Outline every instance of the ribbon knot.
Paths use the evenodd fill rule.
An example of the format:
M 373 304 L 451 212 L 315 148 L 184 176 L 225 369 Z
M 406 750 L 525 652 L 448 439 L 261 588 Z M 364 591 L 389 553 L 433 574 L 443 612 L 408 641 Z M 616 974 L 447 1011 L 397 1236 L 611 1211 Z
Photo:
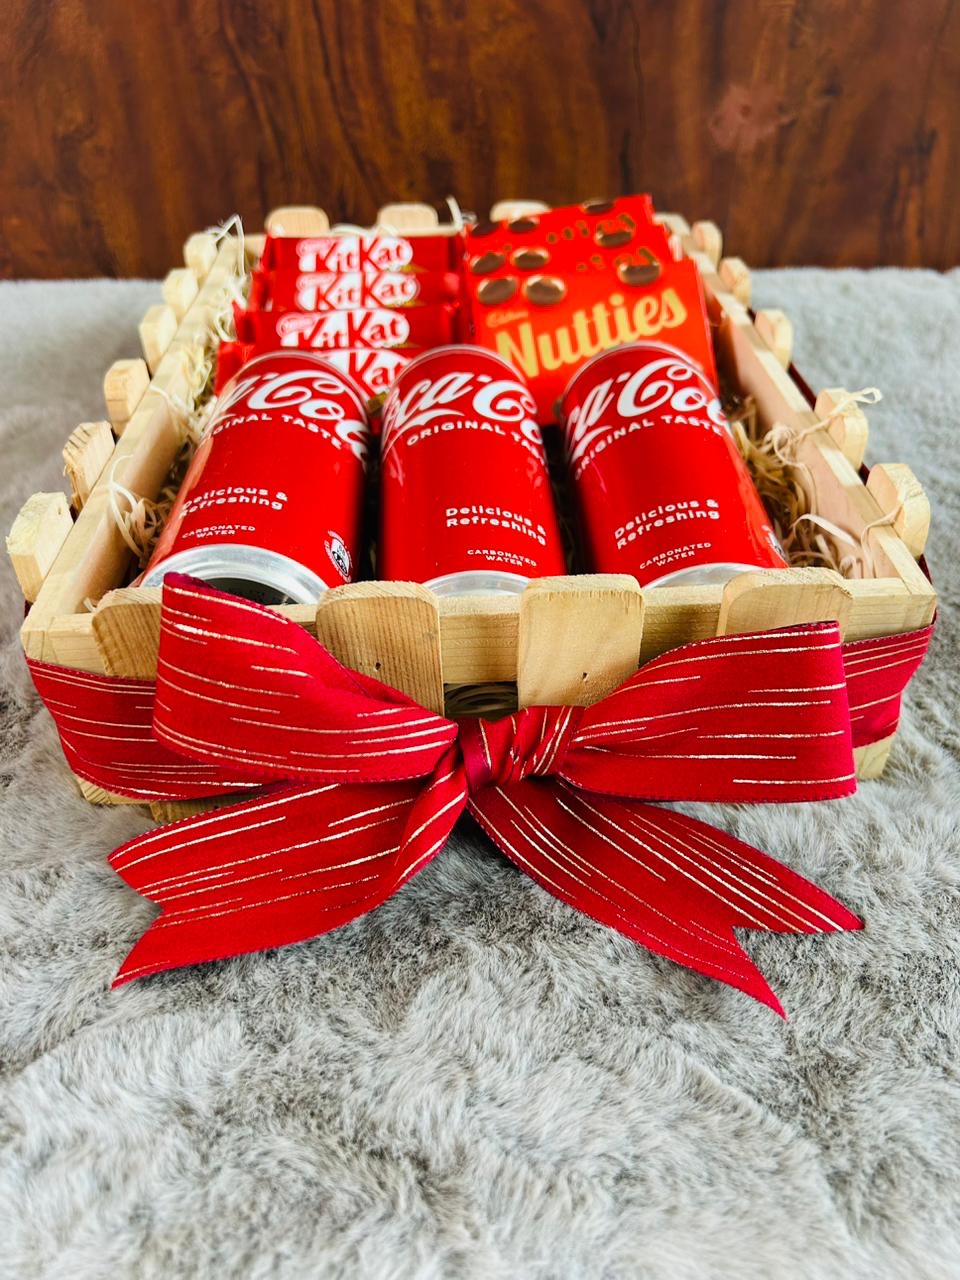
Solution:
M 138 799 L 179 799 L 257 790 L 252 799 L 145 833 L 116 850 L 110 861 L 123 880 L 162 909 L 121 967 L 116 983 L 181 966 L 301 941 L 339 927 L 385 901 L 438 854 L 466 809 L 507 857 L 554 897 L 661 955 L 738 988 L 782 1013 L 779 1002 L 734 935 L 734 928 L 797 932 L 858 929 L 862 923 L 839 902 L 774 859 L 714 827 L 649 801 L 704 800 L 750 802 L 830 799 L 855 790 L 848 684 L 858 725 L 878 708 L 888 733 L 903 685 L 922 658 L 930 630 L 849 648 L 846 671 L 836 622 L 697 641 L 654 658 L 603 700 L 587 708 L 530 707 L 497 721 L 447 720 L 386 685 L 347 669 L 301 627 L 278 614 L 176 574 L 164 579 L 157 683 L 83 674 L 33 662 L 33 679 L 57 721 L 70 766 L 96 784 Z
M 527 708 L 495 722 L 471 717 L 458 720 L 459 738 L 468 790 L 471 796 L 490 786 L 508 786 L 532 777 L 546 777 L 559 771 L 580 724 L 583 709 L 576 707 L 542 707 Z

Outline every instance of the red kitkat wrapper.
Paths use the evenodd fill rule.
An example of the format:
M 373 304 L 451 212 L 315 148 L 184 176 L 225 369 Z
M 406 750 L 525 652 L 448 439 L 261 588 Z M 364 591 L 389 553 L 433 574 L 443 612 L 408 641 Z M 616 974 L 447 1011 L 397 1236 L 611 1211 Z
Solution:
M 231 378 L 237 373 L 242 366 L 257 355 L 262 354 L 253 344 L 245 344 L 234 341 L 224 341 L 218 346 L 214 382 L 214 394 L 219 395 L 222 389 Z
M 253 273 L 248 305 L 251 309 L 278 310 L 299 310 L 309 312 L 371 308 L 402 308 L 456 301 L 462 280 L 457 272 L 410 271 L 384 272 L 363 271 L 342 273 L 322 272 L 303 273 L 279 269 L 272 272 L 258 270 Z
M 466 235 L 466 283 L 474 341 L 499 353 L 524 374 L 536 399 L 540 423 L 554 422 L 556 403 L 575 371 L 599 351 L 628 342 L 654 338 L 668 343 L 689 355 L 716 385 L 715 365 L 702 286 L 696 266 L 688 260 L 675 261 L 665 229 L 653 221 L 649 196 L 587 203 L 472 228 Z
M 367 411 L 370 416 L 370 428 L 373 435 L 378 435 L 380 427 L 379 410 L 380 401 L 389 390 L 401 369 L 409 363 L 411 355 L 394 348 L 350 348 L 327 351 L 323 356 L 339 370 L 353 378 L 368 399 Z M 214 387 L 214 394 L 218 395 L 226 384 L 246 363 L 265 352 L 254 345 L 228 341 L 220 344 L 218 351 Z
M 267 237 L 260 263 L 262 269 L 338 273 L 364 271 L 389 272 L 404 270 L 443 272 L 456 268 L 462 248 L 459 234 L 429 234 L 402 236 L 372 231 L 359 233 L 338 233 L 309 237 Z
M 239 307 L 234 308 L 237 340 L 242 343 L 252 343 L 262 350 L 284 347 L 324 350 L 370 347 L 400 347 L 410 352 L 459 340 L 458 307 L 447 304 L 433 304 L 415 308 L 399 309 L 381 308 L 317 312 L 245 310 Z

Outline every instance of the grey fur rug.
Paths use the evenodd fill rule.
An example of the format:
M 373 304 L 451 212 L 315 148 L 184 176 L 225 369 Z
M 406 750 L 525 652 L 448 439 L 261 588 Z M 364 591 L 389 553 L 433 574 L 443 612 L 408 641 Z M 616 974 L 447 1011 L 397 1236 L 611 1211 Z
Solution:
M 699 812 L 814 877 L 868 920 L 862 935 L 751 939 L 748 945 L 792 1015 L 788 1024 L 737 993 L 658 959 L 558 904 L 512 868 L 470 827 L 394 900 L 362 921 L 315 942 L 109 990 L 110 979 L 150 913 L 105 865 L 112 847 L 147 824 L 137 809 L 91 809 L 73 790 L 50 721 L 33 694 L 16 642 L 20 597 L 3 562 L 0 1052 L 0 1275 L 7 1277 L 144 1277 L 603 1278 L 607 1280 L 918 1280 L 960 1276 L 960 873 L 957 658 L 960 273 L 782 271 L 757 277 L 760 303 L 784 306 L 796 323 L 799 366 L 815 386 L 880 384 L 887 398 L 871 415 L 870 460 L 909 460 L 936 504 L 931 562 L 943 607 L 933 650 L 913 687 L 887 776 L 846 801 L 775 808 L 702 807 Z M 5 530 L 28 493 L 60 486 L 61 444 L 77 421 L 102 416 L 101 375 L 111 359 L 136 352 L 135 325 L 158 286 L 110 282 L 0 286 L 0 522 Z

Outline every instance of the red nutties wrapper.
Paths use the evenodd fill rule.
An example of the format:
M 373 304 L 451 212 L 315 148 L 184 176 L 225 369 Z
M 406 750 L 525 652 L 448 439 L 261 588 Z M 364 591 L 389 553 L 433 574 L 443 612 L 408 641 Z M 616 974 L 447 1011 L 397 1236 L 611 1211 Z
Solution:
M 690 260 L 675 260 L 667 231 L 653 220 L 649 196 L 636 196 L 557 209 L 469 229 L 466 238 L 465 277 L 473 341 L 497 352 L 525 375 L 537 402 L 538 420 L 543 424 L 556 421 L 556 403 L 576 370 L 601 351 L 624 343 L 650 339 L 668 343 L 687 354 L 716 386 L 716 371 L 705 301 L 698 269 Z

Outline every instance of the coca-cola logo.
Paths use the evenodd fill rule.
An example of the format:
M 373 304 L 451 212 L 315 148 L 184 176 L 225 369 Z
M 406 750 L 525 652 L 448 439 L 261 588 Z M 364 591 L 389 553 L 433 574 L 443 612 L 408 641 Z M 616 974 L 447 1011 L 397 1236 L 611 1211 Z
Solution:
M 666 410 L 675 415 L 702 415 L 711 425 L 726 427 L 726 421 L 715 390 L 699 368 L 680 352 L 665 354 L 642 365 L 623 380 L 611 377 L 594 383 L 565 418 L 565 431 L 567 450 L 571 463 L 577 463 L 602 439 L 620 426 L 649 414 Z
M 398 237 L 379 235 L 344 235 L 302 239 L 298 247 L 298 265 L 301 272 L 327 271 L 336 273 L 355 272 L 368 265 L 380 271 L 395 271 L 410 264 L 413 257 L 413 247 L 409 240 Z
M 238 379 L 231 392 L 217 404 L 217 418 L 221 420 L 240 405 L 251 412 L 295 410 L 297 417 L 322 424 L 336 435 L 361 462 L 365 462 L 369 435 L 368 425 L 362 408 L 334 370 L 317 367 L 254 375 Z
M 425 377 L 402 391 L 396 385 L 386 403 L 383 418 L 381 450 L 384 456 L 403 439 L 440 419 L 484 420 L 515 428 L 525 439 L 539 448 L 542 440 L 536 422 L 536 403 L 529 390 L 513 378 L 495 378 L 470 371 L 453 371 L 434 378 Z

